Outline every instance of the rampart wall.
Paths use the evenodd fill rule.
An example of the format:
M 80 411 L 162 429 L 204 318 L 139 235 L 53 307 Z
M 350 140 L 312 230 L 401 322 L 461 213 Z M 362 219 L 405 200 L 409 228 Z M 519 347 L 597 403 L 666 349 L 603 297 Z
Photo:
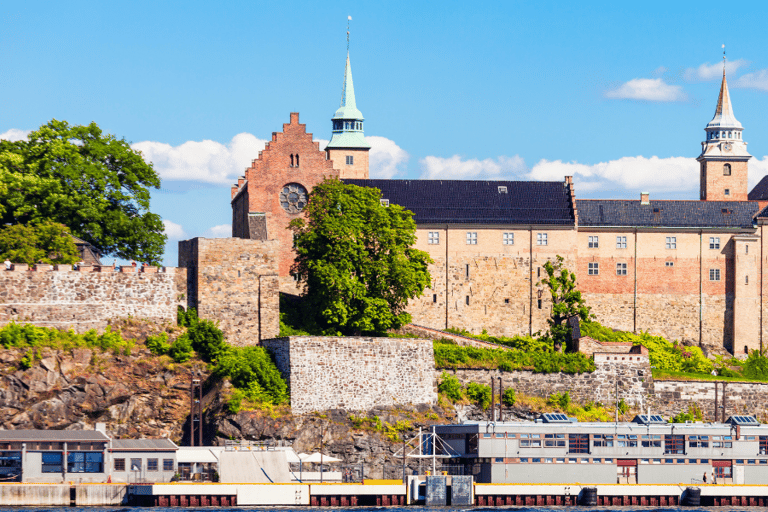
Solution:
M 176 322 L 177 304 L 183 304 L 186 300 L 186 269 L 147 267 L 143 268 L 125 267 L 116 273 L 112 266 L 96 267 L 84 266 L 74 271 L 71 265 L 36 265 L 31 269 L 24 265 L 16 265 L 13 271 L 0 271 L 0 326 L 14 321 L 83 332 L 90 329 L 103 330 L 112 319 L 132 317 L 161 322 Z
M 217 321 L 228 342 L 233 345 L 254 345 L 267 338 L 273 338 L 279 335 L 279 315 L 278 242 L 232 238 L 207 239 L 195 238 L 179 242 L 179 267 L 187 267 L 188 306 L 196 308 L 200 318 Z
M 436 404 L 437 398 L 434 375 L 434 359 L 432 342 L 427 340 L 387 338 L 344 338 L 303 336 L 266 340 L 262 343 L 274 353 L 277 366 L 290 385 L 292 412 L 299 413 L 332 409 L 367 410 L 378 405 Z

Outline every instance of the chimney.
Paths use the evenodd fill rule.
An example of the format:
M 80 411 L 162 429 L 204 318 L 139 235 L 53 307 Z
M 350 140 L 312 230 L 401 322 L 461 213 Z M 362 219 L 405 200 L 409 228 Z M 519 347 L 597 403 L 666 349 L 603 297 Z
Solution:
M 641 192 L 640 199 L 640 204 L 643 205 L 648 205 L 650 204 L 649 193 L 647 192 Z

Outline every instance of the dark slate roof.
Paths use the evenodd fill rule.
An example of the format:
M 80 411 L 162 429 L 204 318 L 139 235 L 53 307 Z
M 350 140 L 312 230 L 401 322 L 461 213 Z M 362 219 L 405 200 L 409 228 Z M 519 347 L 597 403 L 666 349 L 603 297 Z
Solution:
M 753 218 L 758 212 L 757 202 L 737 201 L 710 201 L 652 200 L 649 205 L 641 205 L 639 200 L 576 200 L 580 226 L 619 226 L 664 227 L 680 228 L 684 227 L 701 228 L 707 227 L 720 228 L 752 228 Z
M 345 179 L 345 183 L 381 189 L 382 197 L 413 212 L 416 224 L 526 224 L 549 225 L 574 225 L 574 216 L 570 200 L 570 193 L 564 182 L 518 181 L 485 181 L 429 180 Z M 507 193 L 499 193 L 499 186 L 507 188 Z
M 112 450 L 117 451 L 175 451 L 179 448 L 177 445 L 168 439 L 162 438 L 158 439 L 112 439 Z
M 768 200 L 768 174 L 761 179 L 761 181 L 749 192 L 748 197 L 749 200 L 757 201 Z
M 105 442 L 109 440 L 105 434 L 99 431 L 91 430 L 0 430 L 0 440 L 5 442 L 44 441 L 61 442 L 78 441 Z

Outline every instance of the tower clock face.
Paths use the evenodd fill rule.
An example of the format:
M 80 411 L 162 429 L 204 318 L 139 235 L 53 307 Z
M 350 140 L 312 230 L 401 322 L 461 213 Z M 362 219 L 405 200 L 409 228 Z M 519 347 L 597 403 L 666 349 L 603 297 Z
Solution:
M 279 195 L 280 204 L 285 211 L 291 214 L 296 214 L 301 212 L 307 203 L 307 190 L 302 185 L 295 183 L 291 183 L 284 186 Z
M 732 148 L 732 144 L 730 143 L 725 143 L 724 145 L 724 149 L 726 152 L 730 152 Z

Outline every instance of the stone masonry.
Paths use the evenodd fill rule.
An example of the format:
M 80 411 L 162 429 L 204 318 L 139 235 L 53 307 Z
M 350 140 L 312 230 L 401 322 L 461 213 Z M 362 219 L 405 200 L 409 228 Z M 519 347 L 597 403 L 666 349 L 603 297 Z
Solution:
M 277 275 L 277 264 L 278 242 L 231 238 L 210 239 L 196 238 L 179 242 L 179 266 L 187 268 L 188 306 L 196 308 L 200 318 L 218 321 L 228 343 L 235 345 L 247 345 L 258 344 L 261 340 L 279 336 L 279 283 Z
M 419 404 L 435 404 L 437 400 L 434 375 L 434 357 L 431 341 L 417 339 L 307 337 L 302 336 L 267 340 L 262 343 L 273 352 L 278 367 L 290 385 L 292 412 L 300 413 L 333 409 L 358 410 L 367 410 L 376 406 Z
M 12 322 L 30 322 L 36 325 L 84 332 L 90 329 L 103 330 L 113 319 L 131 317 L 161 322 L 176 322 L 177 305 L 186 300 L 186 269 L 148 267 L 142 268 L 124 267 L 121 272 L 115 272 L 112 266 L 97 267 L 83 266 L 78 270 L 73 270 L 71 265 L 37 265 L 31 269 L 24 265 L 15 265 L 14 270 L 0 272 L 0 326 Z

